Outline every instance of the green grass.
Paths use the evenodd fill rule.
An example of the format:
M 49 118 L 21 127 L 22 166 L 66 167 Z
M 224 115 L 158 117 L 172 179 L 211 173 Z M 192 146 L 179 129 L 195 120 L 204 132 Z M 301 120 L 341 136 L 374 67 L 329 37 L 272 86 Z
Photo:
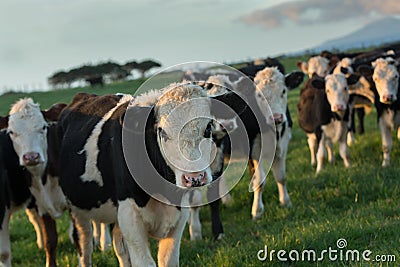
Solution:
M 209 207 L 204 207 L 201 211 L 201 219 L 203 227 L 203 241 L 190 242 L 187 228 L 182 239 L 180 255 L 181 266 L 345 266 L 399 266 L 400 258 L 400 184 L 399 180 L 400 166 L 400 143 L 394 138 L 391 167 L 381 168 L 382 153 L 375 111 L 365 117 L 366 133 L 362 136 L 356 135 L 356 144 L 350 148 L 352 167 L 346 170 L 335 146 L 336 162 L 332 165 L 326 163 L 320 175 L 316 177 L 314 168 L 310 166 L 309 152 L 305 135 L 298 126 L 296 116 L 296 106 L 298 101 L 299 89 L 289 92 L 289 106 L 294 122 L 292 138 L 287 159 L 287 183 L 293 206 L 289 209 L 279 208 L 277 188 L 272 176 L 268 176 L 264 194 L 265 212 L 261 219 L 253 222 L 250 215 L 252 194 L 248 192 L 249 176 L 248 171 L 231 192 L 233 199 L 232 207 L 221 207 L 221 214 L 225 231 L 225 238 L 218 243 L 212 239 Z M 347 249 L 371 250 L 374 256 L 380 254 L 395 254 L 398 264 L 335 261 L 310 262 L 279 262 L 275 256 L 273 261 L 259 262 L 256 253 L 266 245 L 271 250 L 296 250 L 313 249 L 319 252 L 330 247 L 336 250 L 336 240 L 344 237 L 347 241 Z M 14 266 L 44 266 L 45 259 L 44 252 L 37 249 L 33 229 L 22 210 L 13 215 L 11 226 L 12 249 Z M 73 95 L 80 90 L 99 93 L 134 92 L 141 81 L 134 81 L 95 89 L 88 88 L 29 94 L 45 108 L 58 101 L 69 101 Z M 59 242 L 57 259 L 59 266 L 77 266 L 76 251 L 67 237 L 68 216 L 64 215 L 58 222 Z M 96 248 L 93 261 L 95 266 L 117 266 L 117 261 L 112 251 L 102 253 Z M 1 114 L 5 114 L 10 104 L 23 95 L 12 94 L 1 97 Z M 287 70 L 293 70 L 296 59 L 289 61 L 283 61 Z M 156 257 L 156 242 L 152 241 L 151 245 L 154 257 Z

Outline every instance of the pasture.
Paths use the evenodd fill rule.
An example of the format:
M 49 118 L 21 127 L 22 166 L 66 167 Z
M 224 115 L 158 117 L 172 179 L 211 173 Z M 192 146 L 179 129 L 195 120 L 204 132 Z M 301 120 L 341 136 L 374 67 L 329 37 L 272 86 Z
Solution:
M 279 207 L 277 187 L 272 176 L 268 175 L 264 196 L 265 212 L 261 219 L 255 221 L 251 220 L 250 212 L 253 194 L 248 192 L 249 177 L 248 170 L 231 192 L 233 199 L 232 207 L 221 206 L 221 213 L 225 234 L 224 240 L 217 242 L 212 239 L 209 206 L 202 207 L 201 218 L 203 229 L 203 241 L 190 242 L 188 229 L 186 229 L 181 243 L 180 260 L 181 266 L 397 266 L 400 262 L 400 183 L 399 179 L 400 167 L 400 143 L 396 138 L 393 145 L 391 167 L 381 168 L 382 155 L 381 142 L 374 109 L 365 119 L 366 133 L 361 136 L 356 134 L 356 142 L 350 149 L 352 167 L 346 170 L 335 146 L 336 163 L 331 165 L 326 162 L 320 174 L 315 177 L 315 168 L 310 166 L 309 151 L 305 134 L 298 126 L 296 109 L 300 90 L 299 87 L 289 93 L 289 107 L 294 122 L 287 160 L 287 184 L 293 207 L 285 209 Z M 13 262 L 14 266 L 45 266 L 45 254 L 37 248 L 33 228 L 22 210 L 13 215 L 11 222 L 11 235 Z M 100 88 L 79 88 L 27 94 L 8 94 L 0 97 L 0 115 L 6 115 L 11 104 L 21 97 L 30 96 L 45 109 L 55 102 L 69 102 L 73 95 L 82 91 L 99 94 L 114 93 L 133 93 L 142 81 L 133 81 L 104 86 Z M 348 261 L 342 260 L 330 261 L 326 253 L 323 261 L 278 261 L 277 250 L 285 250 L 287 259 L 289 251 L 315 250 L 318 258 L 323 250 L 338 249 L 336 242 L 342 238 L 347 241 L 347 246 L 341 250 L 345 254 L 346 250 L 371 251 L 369 258 L 374 259 L 376 255 L 393 255 L 398 262 L 384 262 Z M 57 254 L 57 262 L 59 266 L 77 266 L 77 252 L 68 237 L 68 215 L 64 214 L 57 224 L 59 235 Z M 94 266 L 117 266 L 117 260 L 112 249 L 103 254 L 96 248 L 93 259 Z M 272 261 L 269 257 L 264 261 L 257 260 L 257 253 L 267 245 L 268 251 L 275 250 Z M 295 62 L 300 58 L 282 59 L 287 72 L 295 69 Z M 156 242 L 151 242 L 154 257 L 156 252 Z M 168 82 L 173 77 L 166 77 Z

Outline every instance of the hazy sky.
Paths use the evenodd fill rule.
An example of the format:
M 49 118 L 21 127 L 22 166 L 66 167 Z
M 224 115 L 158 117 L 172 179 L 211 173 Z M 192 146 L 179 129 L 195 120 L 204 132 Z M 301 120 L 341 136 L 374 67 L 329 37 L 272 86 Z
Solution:
M 313 47 L 327 40 L 345 35 L 361 27 L 367 23 L 386 15 L 400 14 L 400 6 L 397 0 L 302 0 L 295 1 L 277 0 L 101 0 L 0 0 L 0 91 L 6 88 L 20 89 L 31 87 L 47 87 L 47 77 L 59 70 L 65 70 L 86 63 L 97 63 L 101 61 L 113 60 L 122 63 L 131 60 L 155 59 L 161 62 L 164 67 L 193 60 L 207 60 L 219 62 L 234 62 L 298 51 Z

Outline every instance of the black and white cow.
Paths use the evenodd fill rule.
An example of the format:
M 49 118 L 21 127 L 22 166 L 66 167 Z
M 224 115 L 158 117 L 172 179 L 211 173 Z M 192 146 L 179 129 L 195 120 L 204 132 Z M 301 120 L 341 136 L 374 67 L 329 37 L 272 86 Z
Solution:
M 7 174 L 3 176 L 0 208 L 1 212 L 0 217 L 1 226 L 0 233 L 0 265 L 11 266 L 11 256 L 9 234 L 9 222 L 12 212 L 22 208 L 28 208 L 27 213 L 36 231 L 38 248 L 44 247 L 46 252 L 46 266 L 56 266 L 56 255 L 57 235 L 55 222 L 52 216 L 57 216 L 61 205 L 65 204 L 61 190 L 57 185 L 56 179 L 48 178 L 44 171 L 52 165 L 48 159 L 47 141 L 50 135 L 50 129 L 54 129 L 46 120 L 55 121 L 63 107 L 60 103 L 45 111 L 41 111 L 38 105 L 29 98 L 20 100 L 13 105 L 8 116 L 1 119 L 3 128 L 8 128 L 1 131 L 1 152 L 3 156 L 2 162 L 5 167 Z
M 372 63 L 373 72 L 370 65 L 360 66 L 359 70 L 363 76 L 365 76 L 370 83 L 371 87 L 375 94 L 375 106 L 377 111 L 379 127 L 382 139 L 382 143 L 383 157 L 382 166 L 386 167 L 390 165 L 390 153 L 392 146 L 392 140 L 391 131 L 397 130 L 397 136 L 400 140 L 400 109 L 399 78 L 398 62 L 389 57 L 387 58 L 379 58 Z
M 347 138 L 349 115 L 349 97 L 348 86 L 357 82 L 360 76 L 352 75 L 346 78 L 344 74 L 340 73 L 338 74 L 332 74 L 328 75 L 324 78 L 315 75 L 305 83 L 301 91 L 298 106 L 298 115 L 299 125 L 307 134 L 311 157 L 311 164 L 314 165 L 317 157 L 317 173 L 321 172 L 324 157 L 326 153 L 325 146 L 328 151 L 328 159 L 330 163 L 334 161 L 333 143 L 339 142 L 340 146 L 340 155 L 344 161 L 346 167 L 350 167 L 349 150 L 348 152 Z
M 303 80 L 304 74 L 300 72 L 292 72 L 285 77 L 276 67 L 267 67 L 257 72 L 254 78 L 255 88 L 242 79 L 231 84 L 232 88 L 241 93 L 249 106 L 239 114 L 239 118 L 243 123 L 247 133 L 250 146 L 248 165 L 252 177 L 251 188 L 254 193 L 253 203 L 251 213 L 253 219 L 257 219 L 262 215 L 264 208 L 262 197 L 266 174 L 260 161 L 261 144 L 267 145 L 272 142 L 267 138 L 272 138 L 276 139 L 276 148 L 275 155 L 261 155 L 263 157 L 273 157 L 272 170 L 278 186 L 280 204 L 283 206 L 292 206 L 286 185 L 286 157 L 289 141 L 291 137 L 291 131 L 292 123 L 290 113 L 287 104 L 287 94 L 288 90 L 296 88 Z M 220 77 L 219 85 L 224 86 L 224 78 Z M 268 103 L 270 107 L 272 114 L 268 114 Z
M 376 94 L 375 103 L 378 114 L 378 121 L 382 139 L 383 159 L 382 166 L 386 167 L 390 165 L 390 153 L 392 146 L 392 142 L 391 131 L 397 130 L 397 136 L 400 140 L 400 113 L 399 76 L 399 72 L 397 68 L 398 63 L 389 57 L 384 59 L 380 58 L 373 62 L 372 65 L 374 69 L 372 77 L 376 88 Z
M 115 223 L 113 230 L 113 242 L 120 266 L 156 266 L 147 244 L 149 235 L 159 240 L 158 259 L 158 266 L 179 266 L 179 250 L 181 236 L 189 216 L 189 209 L 164 203 L 146 193 L 138 183 L 137 179 L 147 179 L 156 190 L 158 181 L 152 181 L 158 172 L 171 187 L 175 185 L 179 188 L 190 188 L 207 184 L 211 181 L 212 176 L 210 171 L 207 153 L 200 154 L 199 145 L 204 149 L 211 151 L 211 142 L 201 142 L 212 137 L 212 119 L 210 99 L 203 88 L 193 84 L 184 83 L 172 85 L 164 90 L 150 92 L 134 99 L 129 96 L 97 96 L 82 94 L 77 95 L 61 115 L 59 124 L 60 162 L 60 183 L 71 205 L 71 214 L 79 234 L 76 239 L 81 266 L 92 266 L 91 255 L 92 251 L 90 219 L 107 223 Z M 123 149 L 132 149 L 131 158 L 125 161 Z M 124 128 L 130 145 L 122 147 Z M 133 179 L 127 164 L 134 164 L 135 179 Z M 163 192 L 158 197 L 168 202 L 168 196 Z M 155 169 L 147 168 L 146 161 L 151 161 Z M 189 121 L 182 129 L 178 127 L 185 119 Z M 148 156 L 138 149 L 145 146 Z M 216 97 L 224 101 L 225 95 Z M 185 158 L 190 160 L 191 164 L 187 165 Z M 173 112 L 177 106 L 181 107 Z

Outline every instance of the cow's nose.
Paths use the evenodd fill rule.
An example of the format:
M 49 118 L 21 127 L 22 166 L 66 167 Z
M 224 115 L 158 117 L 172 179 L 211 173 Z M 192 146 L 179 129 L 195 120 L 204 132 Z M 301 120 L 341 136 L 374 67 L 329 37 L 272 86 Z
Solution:
M 345 105 L 340 104 L 338 105 L 334 105 L 333 107 L 333 111 L 342 111 L 346 109 Z
M 394 96 L 391 94 L 387 95 L 383 95 L 383 97 L 382 97 L 385 102 L 389 102 L 393 101 Z
M 23 155 L 23 160 L 25 165 L 28 166 L 33 166 L 39 164 L 40 160 L 40 154 L 36 152 L 28 152 Z
M 283 114 L 279 113 L 274 113 L 272 117 L 274 118 L 272 118 L 275 123 L 275 124 L 279 124 L 283 122 Z

